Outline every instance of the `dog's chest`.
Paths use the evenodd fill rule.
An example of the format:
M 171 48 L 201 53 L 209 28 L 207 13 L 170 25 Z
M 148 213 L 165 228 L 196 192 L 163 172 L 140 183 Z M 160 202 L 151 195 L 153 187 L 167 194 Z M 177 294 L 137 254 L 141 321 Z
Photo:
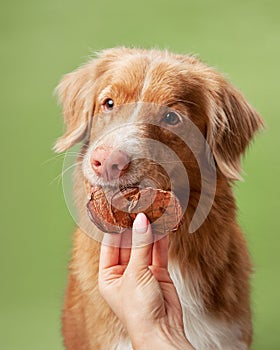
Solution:
M 247 350 L 248 346 L 244 343 L 240 341 L 241 337 L 241 327 L 236 323 L 231 324 L 213 317 L 206 313 L 202 300 L 195 290 L 194 285 L 195 281 L 191 282 L 188 278 L 184 281 L 177 265 L 175 264 L 169 266 L 169 271 L 177 291 L 182 306 L 185 332 L 187 337 L 195 349 L 204 350 Z
M 241 328 L 236 324 L 230 324 L 213 318 L 205 313 L 202 301 L 195 292 L 192 284 L 184 282 L 178 267 L 174 264 L 169 267 L 170 274 L 174 283 L 180 299 L 183 311 L 184 324 L 185 328 L 185 334 L 195 349 L 204 350 L 246 350 L 248 349 L 247 345 L 239 340 L 241 337 Z M 123 339 L 114 346 L 114 350 L 133 350 L 133 349 L 128 339 Z

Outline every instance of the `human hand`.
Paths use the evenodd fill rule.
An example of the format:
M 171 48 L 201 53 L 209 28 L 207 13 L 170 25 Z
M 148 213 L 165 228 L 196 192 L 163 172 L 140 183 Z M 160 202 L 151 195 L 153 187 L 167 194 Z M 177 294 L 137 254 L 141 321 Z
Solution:
M 150 225 L 145 215 L 141 213 L 137 215 L 133 225 L 132 234 L 132 249 L 121 247 L 121 235 L 106 234 L 102 243 L 100 260 L 99 277 L 99 288 L 102 295 L 125 327 L 131 339 L 134 349 L 169 349 L 193 349 L 185 337 L 182 316 L 182 310 L 176 290 L 167 270 L 168 260 L 168 235 L 154 242 Z

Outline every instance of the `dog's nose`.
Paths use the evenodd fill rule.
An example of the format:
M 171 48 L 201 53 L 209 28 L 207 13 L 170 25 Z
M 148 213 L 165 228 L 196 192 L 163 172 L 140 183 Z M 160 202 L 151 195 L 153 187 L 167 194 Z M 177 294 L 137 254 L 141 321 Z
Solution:
M 91 158 L 91 162 L 94 172 L 105 180 L 108 181 L 119 178 L 122 173 L 129 167 L 129 161 L 130 163 L 129 156 L 123 151 L 119 150 L 115 150 L 110 147 L 97 147 L 93 152 Z

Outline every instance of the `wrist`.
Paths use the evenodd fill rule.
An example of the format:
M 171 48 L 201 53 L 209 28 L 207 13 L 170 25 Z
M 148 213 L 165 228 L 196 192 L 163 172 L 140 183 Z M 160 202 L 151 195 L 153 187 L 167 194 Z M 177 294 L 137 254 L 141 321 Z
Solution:
M 183 330 L 176 330 L 171 333 L 165 330 L 161 329 L 157 327 L 152 327 L 150 332 L 138 332 L 134 334 L 130 334 L 130 336 L 134 350 L 151 350 L 149 349 L 158 350 L 194 350 L 194 349 L 186 338 L 184 334 Z

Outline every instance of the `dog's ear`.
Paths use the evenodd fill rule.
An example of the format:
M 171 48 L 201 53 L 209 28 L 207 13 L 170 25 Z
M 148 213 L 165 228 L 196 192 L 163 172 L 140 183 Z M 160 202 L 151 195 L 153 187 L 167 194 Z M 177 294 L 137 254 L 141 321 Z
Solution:
M 63 118 L 67 128 L 66 132 L 62 137 L 58 139 L 54 147 L 55 152 L 63 152 L 84 138 L 87 133 L 94 107 L 94 86 L 96 75 L 96 62 L 94 60 L 89 63 L 81 67 L 75 71 L 64 76 L 55 90 L 63 109 Z
M 241 174 L 240 159 L 256 132 L 264 127 L 263 121 L 259 115 L 249 104 L 241 93 L 228 82 L 224 78 L 220 77 L 218 84 L 219 87 L 211 97 L 212 101 L 210 102 L 211 106 L 210 125 L 208 132 L 208 141 L 217 164 L 222 173 L 228 178 L 232 180 L 242 179 Z

